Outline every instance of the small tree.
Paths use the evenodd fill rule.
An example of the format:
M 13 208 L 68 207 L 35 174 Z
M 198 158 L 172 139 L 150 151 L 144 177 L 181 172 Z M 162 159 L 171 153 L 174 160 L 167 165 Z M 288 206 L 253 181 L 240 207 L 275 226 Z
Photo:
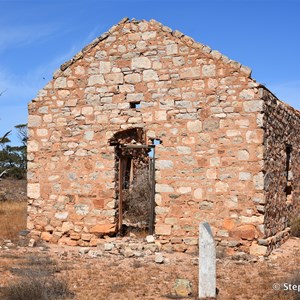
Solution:
M 20 168 L 23 170 L 26 170 L 27 168 L 27 149 L 28 131 L 27 124 L 18 124 L 20 125 L 16 125 L 15 127 L 17 130 L 18 137 L 22 145 L 17 148 L 19 149 L 16 149 L 19 153 L 20 158 L 21 162 Z
M 15 127 L 17 130 L 17 135 L 19 139 L 23 146 L 27 146 L 28 135 L 27 132 L 27 124 L 18 124 L 20 125 L 16 125 Z
M 0 174 L 7 174 L 19 179 L 24 178 L 26 173 L 27 163 L 27 124 L 21 124 L 14 126 L 17 130 L 18 137 L 21 143 L 21 146 L 13 146 L 7 145 L 11 142 L 8 136 L 12 131 L 7 132 L 4 136 L 0 138 Z
M 9 138 L 8 140 L 8 135 L 12 132 L 10 131 L 9 131 L 3 135 L 0 139 L 0 142 L 1 146 L 5 144 L 6 143 L 10 142 Z

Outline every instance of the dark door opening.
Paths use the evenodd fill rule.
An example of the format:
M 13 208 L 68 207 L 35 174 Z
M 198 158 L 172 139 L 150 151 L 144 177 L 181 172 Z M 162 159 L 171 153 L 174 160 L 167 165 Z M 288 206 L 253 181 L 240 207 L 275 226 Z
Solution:
M 140 236 L 154 233 L 155 186 L 155 145 L 145 145 L 143 137 L 143 131 L 139 127 L 118 133 L 114 136 L 115 138 L 110 140 L 110 144 L 115 146 L 116 168 L 116 192 L 118 207 L 117 221 L 118 225 L 118 235 L 126 235 L 132 232 Z

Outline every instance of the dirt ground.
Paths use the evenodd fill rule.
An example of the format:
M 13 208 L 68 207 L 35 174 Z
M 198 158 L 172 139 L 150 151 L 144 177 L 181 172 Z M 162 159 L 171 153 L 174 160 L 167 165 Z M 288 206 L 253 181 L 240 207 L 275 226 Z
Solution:
M 60 246 L 43 243 L 39 243 L 33 247 L 28 247 L 28 240 L 15 240 L 11 243 L 0 236 L 0 299 L 5 299 L 4 294 L 5 288 L 23 279 L 33 267 L 38 265 L 41 270 L 48 270 L 51 265 L 52 276 L 66 281 L 73 296 L 66 299 L 85 300 L 152 299 L 197 299 L 198 267 L 197 255 L 181 253 L 162 253 L 164 257 L 164 263 L 156 264 L 154 254 L 145 255 L 138 257 L 128 257 L 109 253 L 98 247 L 88 249 L 77 247 Z M 250 261 L 246 261 L 242 257 L 234 259 L 227 258 L 217 259 L 217 278 L 218 300 L 247 300 L 265 299 L 269 300 L 278 299 L 300 299 L 300 238 L 290 238 L 281 248 L 275 250 L 271 256 Z M 172 290 L 175 280 L 180 278 L 190 280 L 192 287 L 192 294 L 187 298 L 182 298 L 172 295 Z M 295 284 L 299 291 L 283 290 L 286 285 L 289 289 L 289 284 Z M 0 232 L 4 230 L 2 226 Z
M 193 295 L 185 299 L 197 299 L 197 278 L 198 270 L 197 257 L 188 254 L 178 253 L 164 253 L 165 262 L 161 264 L 155 263 L 153 255 L 142 257 L 133 257 L 127 258 L 123 256 L 104 253 L 94 248 L 88 253 L 80 254 L 79 248 L 53 245 L 39 245 L 39 247 L 25 247 L 6 249 L 0 249 L 0 294 L 2 288 L 22 278 L 22 269 L 27 268 L 39 260 L 51 259 L 56 265 L 55 276 L 66 279 L 70 289 L 75 295 L 71 299 L 86 300 L 109 299 L 113 300 L 122 299 L 180 299 L 170 295 L 176 279 L 180 278 L 190 280 L 192 284 Z M 300 285 L 299 277 L 300 255 L 300 240 L 292 237 L 283 246 L 267 259 L 262 259 L 255 262 L 249 262 L 241 260 L 224 259 L 217 262 L 217 282 L 218 294 L 217 299 L 254 299 L 300 299 L 300 292 L 274 290 L 273 286 L 277 288 L 276 284 L 280 284 L 282 289 L 284 283 L 289 284 L 293 283 Z M 296 277 L 298 272 L 298 283 Z

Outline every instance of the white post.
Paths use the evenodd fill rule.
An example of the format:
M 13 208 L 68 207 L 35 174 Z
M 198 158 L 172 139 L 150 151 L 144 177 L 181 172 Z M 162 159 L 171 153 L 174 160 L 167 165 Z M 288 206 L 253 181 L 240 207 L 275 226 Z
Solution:
M 214 239 L 212 233 L 210 226 L 207 222 L 204 222 L 199 224 L 199 298 L 202 299 L 208 297 L 212 297 L 212 298 L 216 297 L 216 252 Z

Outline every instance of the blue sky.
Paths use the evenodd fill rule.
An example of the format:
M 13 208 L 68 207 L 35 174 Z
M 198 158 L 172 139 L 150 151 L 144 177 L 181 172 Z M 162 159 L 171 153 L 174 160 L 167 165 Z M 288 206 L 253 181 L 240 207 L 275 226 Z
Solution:
M 173 29 L 177 29 L 186 34 L 237 61 L 252 68 L 252 77 L 265 85 L 280 99 L 300 110 L 300 16 L 300 1 L 294 0 L 139 0 L 0 0 L 0 92 L 4 92 L 0 98 L 0 135 L 18 124 L 27 122 L 27 104 L 52 77 L 53 72 L 63 63 L 68 60 L 96 37 L 100 35 L 124 17 L 149 20 L 154 19 Z M 12 134 L 11 138 L 15 144 L 16 138 Z

